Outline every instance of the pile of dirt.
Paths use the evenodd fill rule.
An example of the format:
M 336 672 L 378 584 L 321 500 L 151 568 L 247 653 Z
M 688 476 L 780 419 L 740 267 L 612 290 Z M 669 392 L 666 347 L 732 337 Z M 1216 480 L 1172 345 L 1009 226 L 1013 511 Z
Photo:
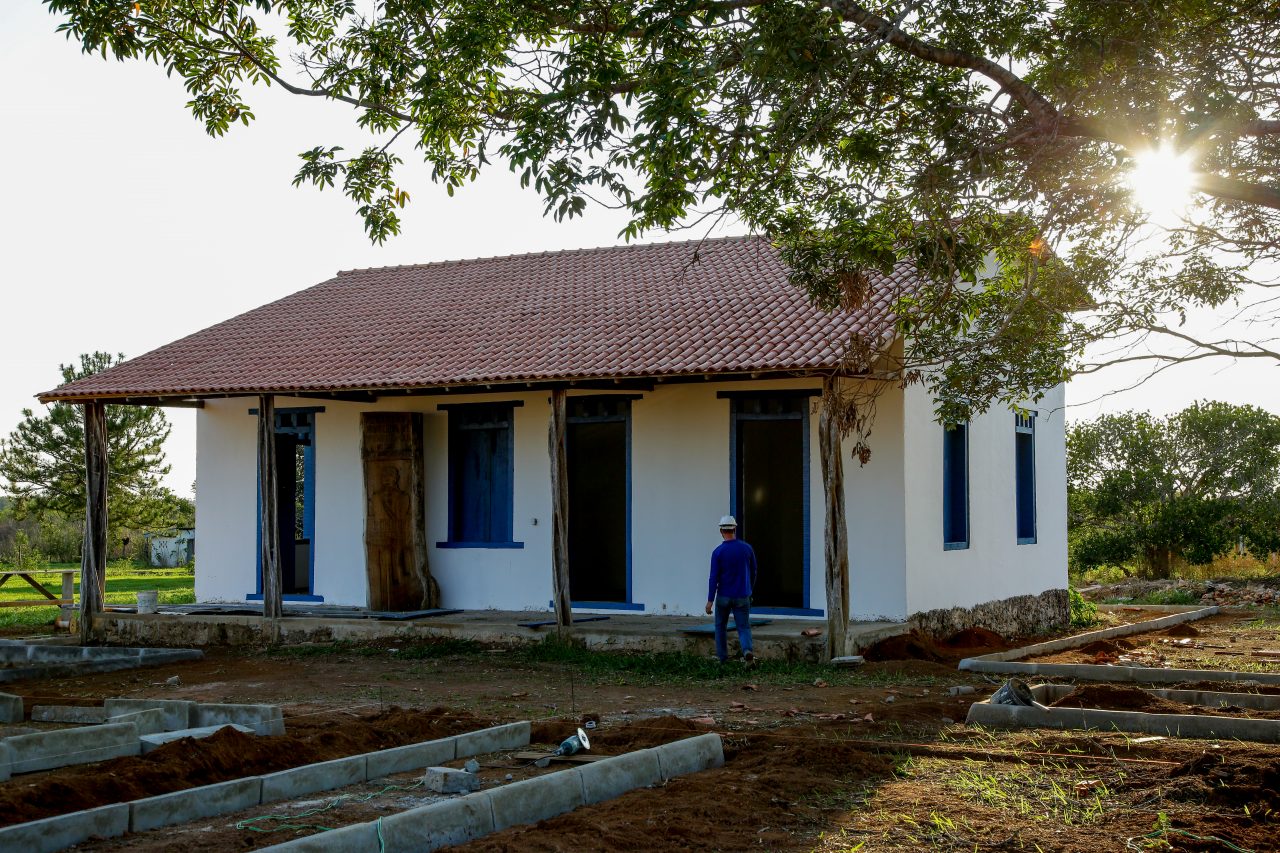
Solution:
M 361 717 L 335 713 L 286 720 L 287 735 L 262 738 L 226 728 L 205 739 L 181 738 L 142 756 L 115 759 L 94 765 L 74 766 L 23 777 L 21 782 L 0 787 L 0 827 L 80 810 L 276 771 L 317 762 L 473 731 L 492 724 L 466 713 L 439 708 L 426 711 L 394 709 Z
M 619 725 L 607 725 L 590 731 L 591 751 L 603 754 L 614 754 L 648 748 L 708 732 L 708 727 L 694 723 L 687 719 L 671 716 L 635 720 Z M 534 721 L 531 730 L 531 744 L 558 744 L 575 732 L 578 724 L 573 721 Z
M 510 851 L 639 850 L 656 851 L 791 849 L 796 841 L 792 829 L 799 823 L 811 825 L 834 807 L 830 793 L 850 784 L 890 776 L 893 762 L 885 756 L 816 735 L 812 729 L 797 727 L 725 741 L 729 763 L 723 768 L 680 777 L 660 787 L 641 790 L 528 827 L 511 828 L 455 849 L 472 853 Z
M 1096 640 L 1085 645 L 1076 650 L 1079 652 L 1087 655 L 1108 654 L 1118 654 L 1124 651 L 1132 650 L 1134 646 L 1131 642 L 1124 640 L 1108 641 L 1110 640 Z
M 1142 711 L 1152 713 L 1179 714 L 1191 713 L 1188 706 L 1157 697 L 1139 688 L 1101 684 L 1091 684 L 1076 687 L 1073 692 L 1053 702 L 1051 706 L 1094 709 Z
M 1238 757 L 1230 763 L 1223 762 L 1223 756 L 1206 753 L 1183 763 L 1170 774 L 1176 780 L 1165 795 L 1176 800 L 1225 806 L 1249 814 L 1265 815 L 1280 812 L 1280 761 L 1256 761 Z
M 1000 635 L 988 629 L 980 627 L 973 627 L 955 633 L 942 641 L 941 645 L 951 649 L 976 650 L 981 649 L 990 651 L 1003 650 L 1007 645 L 1005 639 Z
M 865 660 L 871 662 L 906 660 L 921 660 L 935 662 L 944 662 L 952 656 L 944 653 L 930 637 L 914 629 L 908 633 L 887 638 L 876 643 L 862 652 Z
M 1189 624 L 1185 623 L 1180 623 L 1169 628 L 1162 632 L 1163 636 L 1180 638 L 1200 636 L 1200 631 Z

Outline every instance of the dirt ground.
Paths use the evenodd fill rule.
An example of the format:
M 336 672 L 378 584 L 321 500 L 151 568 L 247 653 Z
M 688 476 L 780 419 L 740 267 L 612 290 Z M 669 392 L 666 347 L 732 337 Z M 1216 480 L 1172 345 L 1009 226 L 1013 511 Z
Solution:
M 1133 849 L 1280 850 L 1280 747 L 1169 738 L 1141 743 L 1122 734 L 983 730 L 962 725 L 969 705 L 995 688 L 980 676 L 954 670 L 954 659 L 1008 644 L 980 632 L 940 642 L 910 637 L 880 649 L 857 671 L 767 662 L 752 670 L 699 664 L 683 671 L 531 660 L 509 650 L 415 650 L 402 644 L 277 652 L 212 649 L 204 660 L 150 669 L 9 685 L 31 703 L 100 701 L 113 695 L 283 704 L 288 735 L 281 739 L 225 735 L 205 746 L 156 751 L 145 757 L 17 777 L 0 785 L 7 821 L 141 795 L 214 781 L 226 773 L 251 774 L 517 719 L 535 720 L 535 742 L 555 743 L 586 717 L 598 718 L 597 751 L 622 751 L 713 729 L 724 736 L 727 766 L 473 842 L 467 851 L 723 851 L 982 850 L 1100 851 Z M 270 812 L 265 808 L 89 845 L 83 850 L 248 850 L 287 840 L 299 832 L 290 823 L 334 825 L 369 819 L 415 805 L 414 774 L 392 779 L 398 789 L 359 788 L 348 800 L 313 817 L 253 824 L 267 833 L 235 824 Z M 492 779 L 529 772 L 508 756 L 487 756 L 482 774 Z M 950 696 L 948 686 L 973 685 L 975 694 Z M 333 798 L 317 794 L 311 807 L 326 808 Z
M 1094 642 L 1078 649 L 1027 659 L 1039 662 L 1108 664 L 1161 668 L 1218 669 L 1239 672 L 1280 673 L 1280 615 L 1272 610 L 1258 613 L 1232 612 L 1174 626 L 1165 630 Z

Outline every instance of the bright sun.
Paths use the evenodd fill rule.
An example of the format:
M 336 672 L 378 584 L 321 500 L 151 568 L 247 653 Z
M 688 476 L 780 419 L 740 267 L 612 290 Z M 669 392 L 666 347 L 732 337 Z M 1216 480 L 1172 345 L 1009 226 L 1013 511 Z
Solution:
M 1133 168 L 1128 177 L 1127 182 L 1137 204 L 1153 216 L 1181 215 L 1191 201 L 1194 175 L 1191 158 L 1186 153 L 1180 153 L 1167 145 L 1135 154 Z

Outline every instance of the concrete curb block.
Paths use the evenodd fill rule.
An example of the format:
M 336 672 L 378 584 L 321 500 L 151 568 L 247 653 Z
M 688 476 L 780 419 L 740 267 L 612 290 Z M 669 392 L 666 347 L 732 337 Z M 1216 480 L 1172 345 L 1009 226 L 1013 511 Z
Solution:
M 365 754 L 302 766 L 261 776 L 261 803 L 265 804 L 367 781 Z
M 262 777 L 250 777 L 156 796 L 129 802 L 130 815 L 129 828 L 130 832 L 139 832 L 232 812 L 258 805 L 261 801 Z
M 8 781 L 11 777 L 11 752 L 9 746 L 0 740 L 0 781 Z
M 965 722 L 994 726 L 1066 729 L 1097 729 L 1172 736 L 1244 740 L 1280 744 L 1280 721 L 1221 717 L 1202 715 L 1156 714 L 1128 711 L 1069 708 L 1044 708 L 1020 706 L 996 705 L 984 702 L 972 704 Z
M 16 736 L 5 739 L 11 753 L 11 773 L 26 773 L 72 765 L 95 762 L 118 757 L 139 755 L 141 751 L 138 729 L 135 723 L 109 723 L 105 724 Z
M 1006 662 L 971 659 L 961 662 L 971 664 L 962 668 L 975 672 L 1028 675 L 1108 682 L 1170 683 L 1203 681 L 1252 682 L 1269 685 L 1280 684 L 1280 674 L 1246 673 L 1227 670 L 1196 670 L 1130 667 L 1087 664 L 1057 664 Z
M 442 764 L 457 757 L 455 736 L 441 739 L 384 750 L 367 754 L 366 776 L 369 781 L 396 773 Z
M 0 829 L 0 850 L 28 853 L 52 853 L 95 837 L 108 838 L 124 835 L 128 830 L 130 810 L 128 804 L 115 804 L 20 824 Z
M 131 722 L 136 725 L 140 736 L 164 732 L 164 714 L 162 710 L 153 708 L 145 710 L 130 712 L 108 717 L 104 722 L 111 723 L 120 723 Z
M 31 710 L 30 720 L 34 721 L 47 722 L 70 723 L 81 725 L 95 725 L 107 722 L 108 713 L 103 707 L 89 706 L 61 705 L 34 705 Z
M 18 723 L 24 721 L 24 706 L 22 697 L 5 693 L 0 693 L 0 723 Z
M 603 759 L 596 762 L 413 809 L 381 819 L 381 831 L 386 853 L 428 853 L 516 825 L 535 823 L 572 810 L 587 803 L 603 801 L 606 790 L 614 796 L 680 775 L 723 765 L 723 747 L 718 735 L 710 733 L 649 749 Z M 377 820 L 288 842 L 265 850 L 313 853 L 340 853 L 378 849 L 378 824 Z
M 143 699 L 129 699 L 117 698 L 104 700 L 104 706 L 109 716 L 113 716 L 152 709 L 160 709 L 164 715 L 164 731 L 178 731 L 193 727 L 192 717 L 197 703 L 191 700 Z
M 456 757 L 460 758 L 528 746 L 531 738 L 531 723 L 524 721 L 480 730 L 455 736 L 456 746 Z
M 237 724 L 250 727 L 260 736 L 283 735 L 285 731 L 282 712 L 279 706 L 269 705 L 197 703 L 192 711 L 191 727 L 204 727 L 214 725 Z
M 1164 629 L 1175 625 L 1216 615 L 1221 610 L 1217 605 L 1178 612 L 1151 620 L 1113 627 L 1006 651 L 992 653 L 960 661 L 958 668 L 964 670 L 973 668 L 967 665 L 977 661 L 988 662 L 1011 662 L 1025 657 L 1056 652 L 1080 647 L 1095 641 Z M 977 671 L 993 671 L 989 670 L 972 670 Z

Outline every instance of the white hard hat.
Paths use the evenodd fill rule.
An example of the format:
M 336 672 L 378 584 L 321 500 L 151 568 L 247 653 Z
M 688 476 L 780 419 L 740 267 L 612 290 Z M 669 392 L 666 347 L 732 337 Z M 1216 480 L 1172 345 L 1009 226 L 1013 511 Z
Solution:
M 738 526 L 734 517 L 730 515 L 726 515 L 720 518 L 718 527 L 723 528 L 735 528 Z

